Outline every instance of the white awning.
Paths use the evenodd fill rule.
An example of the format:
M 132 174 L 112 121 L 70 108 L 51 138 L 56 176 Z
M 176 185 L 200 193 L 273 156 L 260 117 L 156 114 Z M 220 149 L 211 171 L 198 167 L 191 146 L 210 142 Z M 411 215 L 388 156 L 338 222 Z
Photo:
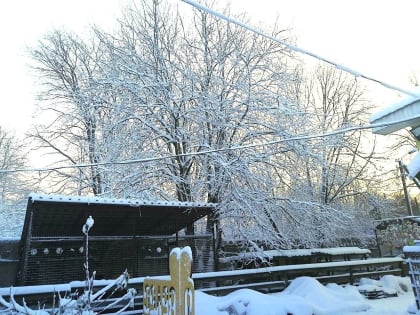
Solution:
M 416 127 L 420 125 L 420 95 L 417 97 L 407 97 L 377 113 L 373 114 L 370 119 L 370 123 L 373 125 L 378 124 L 382 126 L 373 128 L 373 132 L 377 134 L 386 135 L 404 128 L 412 127 Z

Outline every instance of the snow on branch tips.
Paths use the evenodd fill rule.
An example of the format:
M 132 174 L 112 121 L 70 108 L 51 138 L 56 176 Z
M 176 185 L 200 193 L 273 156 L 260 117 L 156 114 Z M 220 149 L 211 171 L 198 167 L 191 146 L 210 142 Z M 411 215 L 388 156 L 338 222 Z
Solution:
M 87 222 L 83 225 L 82 230 L 82 232 L 86 235 L 88 235 L 89 231 L 92 227 L 94 224 L 94 218 L 93 220 L 92 216 L 89 216 L 86 221 Z

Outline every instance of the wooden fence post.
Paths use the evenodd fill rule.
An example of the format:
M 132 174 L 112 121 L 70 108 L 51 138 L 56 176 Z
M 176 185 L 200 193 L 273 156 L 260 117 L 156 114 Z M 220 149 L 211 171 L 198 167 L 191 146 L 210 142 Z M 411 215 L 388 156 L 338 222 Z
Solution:
M 194 290 L 194 284 L 191 275 L 192 253 L 191 248 L 187 246 L 181 249 L 176 247 L 171 251 L 169 259 L 169 267 L 170 275 L 164 279 L 162 277 L 146 278 L 143 284 L 143 314 L 148 315 L 154 314 L 171 315 L 194 315 L 194 299 L 195 295 Z

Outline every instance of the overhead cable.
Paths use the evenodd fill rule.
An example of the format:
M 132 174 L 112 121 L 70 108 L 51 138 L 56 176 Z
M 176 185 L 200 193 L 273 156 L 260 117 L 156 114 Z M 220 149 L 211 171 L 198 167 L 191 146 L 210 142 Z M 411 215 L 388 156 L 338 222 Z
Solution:
M 243 28 L 256 34 L 271 40 L 280 44 L 296 52 L 304 54 L 310 56 L 319 60 L 327 63 L 333 66 L 338 69 L 351 74 L 356 77 L 360 77 L 374 82 L 379 84 L 385 87 L 402 93 L 411 96 L 418 97 L 419 95 L 415 93 L 390 84 L 383 81 L 366 75 L 354 70 L 350 68 L 339 64 L 331 60 L 321 56 L 312 52 L 286 42 L 286 41 L 276 38 L 246 24 L 223 14 L 209 8 L 203 5 L 191 0 L 180 0 L 200 10 L 208 13 L 219 18 Z
M 407 119 L 383 123 L 371 124 L 367 126 L 356 126 L 339 129 L 324 133 L 320 133 L 307 135 L 300 135 L 293 137 L 246 145 L 240 145 L 223 148 L 206 150 L 175 155 L 169 155 L 157 157 L 138 159 L 92 163 L 86 163 L 57 166 L 38 168 L 0 169 L 0 174 L 22 172 L 45 172 L 56 171 L 65 169 L 80 168 L 87 168 L 95 166 L 125 165 L 141 163 L 147 163 L 180 157 L 205 155 L 210 154 L 245 149 L 249 149 L 294 141 L 308 140 L 312 139 L 328 137 L 353 131 L 378 128 L 397 124 L 417 118 L 420 118 L 420 114 L 416 117 L 411 117 Z

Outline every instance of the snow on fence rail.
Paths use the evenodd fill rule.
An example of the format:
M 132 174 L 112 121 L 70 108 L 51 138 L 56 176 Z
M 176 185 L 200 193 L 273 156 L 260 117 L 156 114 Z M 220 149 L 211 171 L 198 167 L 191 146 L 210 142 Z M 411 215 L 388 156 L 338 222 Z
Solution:
M 344 283 L 354 283 L 362 277 L 373 278 L 388 274 L 399 275 L 405 275 L 404 268 L 405 261 L 400 257 L 393 257 L 389 258 L 373 258 L 365 260 L 359 260 L 306 264 L 277 266 L 253 269 L 198 273 L 192 274 L 192 279 L 196 290 L 200 290 L 213 295 L 222 295 L 241 288 L 250 288 L 268 292 L 280 291 L 286 287 L 291 280 L 300 276 L 309 275 L 325 283 L 329 282 Z M 85 285 L 85 281 L 74 281 L 67 284 L 63 284 L 17 287 L 12 288 L 13 293 L 16 298 L 25 297 L 25 300 L 37 301 L 41 300 L 52 299 L 54 292 L 73 292 L 82 290 Z M 143 314 L 143 285 L 148 277 L 137 277 L 128 280 L 128 287 L 136 289 L 138 293 L 134 300 L 135 308 L 134 313 Z M 93 290 L 99 290 L 115 280 L 95 280 L 93 284 Z M 0 288 L 0 296 L 9 297 L 11 292 L 11 287 Z M 168 279 L 168 275 L 157 278 Z
M 301 264 L 267 267 L 251 269 L 224 271 L 213 272 L 197 273 L 193 274 L 193 279 L 209 279 L 218 278 L 216 279 L 248 275 L 255 275 L 267 273 L 270 274 L 281 272 L 294 271 L 302 271 L 325 270 L 332 271 L 332 269 L 343 268 L 347 268 L 369 266 L 378 266 L 391 264 L 394 265 L 399 265 L 404 263 L 404 259 L 400 257 L 391 257 L 387 258 L 375 258 L 359 260 L 328 262 L 323 263 Z
M 354 284 L 361 278 L 377 278 L 383 275 L 390 274 L 401 276 L 405 273 L 404 267 L 405 261 L 400 257 L 392 257 L 388 258 L 376 258 L 359 260 L 304 264 L 288 265 L 268 267 L 253 269 L 199 273 L 193 274 L 193 278 L 196 288 L 211 294 L 225 294 L 240 288 L 250 288 L 260 290 L 267 292 L 277 292 L 282 290 L 287 287 L 290 281 L 300 276 L 310 276 L 315 278 L 324 283 L 332 282 L 339 283 L 349 283 Z M 214 281 L 220 285 L 206 288 L 202 286 L 207 281 Z M 230 282 L 230 286 L 225 284 Z

